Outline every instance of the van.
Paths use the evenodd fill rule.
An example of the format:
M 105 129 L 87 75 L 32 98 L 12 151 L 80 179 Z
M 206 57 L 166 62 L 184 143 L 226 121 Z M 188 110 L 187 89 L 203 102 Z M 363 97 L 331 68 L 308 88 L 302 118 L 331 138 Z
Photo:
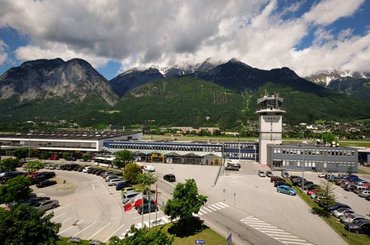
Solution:
M 139 194 L 139 192 L 133 191 L 129 192 L 128 192 L 123 195 L 122 202 L 124 204 L 126 203 L 134 197 Z
M 357 195 L 358 194 L 362 191 L 367 190 L 367 188 L 363 186 L 359 185 L 356 185 L 353 190 L 353 193 L 354 191 Z

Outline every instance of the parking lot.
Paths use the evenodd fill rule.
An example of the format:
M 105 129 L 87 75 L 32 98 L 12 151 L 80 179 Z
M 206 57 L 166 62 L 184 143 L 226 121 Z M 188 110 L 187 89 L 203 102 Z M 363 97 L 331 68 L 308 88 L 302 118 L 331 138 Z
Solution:
M 199 190 L 208 197 L 208 203 L 202 207 L 198 215 L 201 219 L 212 214 L 228 215 L 239 222 L 241 226 L 251 227 L 257 231 L 263 233 L 279 242 L 287 244 L 340 244 L 346 244 L 322 219 L 310 212 L 310 208 L 297 196 L 291 196 L 278 193 L 268 178 L 259 177 L 256 171 L 267 167 L 254 163 L 244 162 L 240 171 L 225 171 L 217 178 L 219 166 L 179 165 L 175 164 L 151 163 L 155 168 L 155 173 L 159 180 L 159 193 L 158 203 L 162 206 L 169 197 L 170 199 L 173 187 L 179 182 L 183 182 L 189 178 L 194 178 L 197 182 Z M 114 186 L 108 186 L 104 179 L 96 175 L 79 172 L 55 170 L 57 174 L 58 185 L 34 190 L 40 196 L 46 195 L 58 200 L 62 206 L 48 212 L 54 212 L 54 221 L 62 224 L 59 234 L 65 237 L 75 236 L 85 239 L 94 239 L 107 242 L 110 237 L 115 235 L 121 237 L 125 235 L 132 224 L 139 228 L 144 224 L 148 226 L 151 219 L 151 226 L 155 223 L 162 224 L 170 222 L 161 210 L 157 212 L 157 220 L 155 213 L 141 215 L 134 209 L 128 212 L 123 212 L 120 192 L 115 190 Z M 338 200 L 348 204 L 357 212 L 365 215 L 370 213 L 368 202 L 351 192 L 347 192 L 335 185 L 335 193 Z M 319 184 L 323 179 L 317 177 L 317 173 L 305 172 L 305 178 Z M 163 180 L 163 175 L 173 173 L 177 180 L 174 184 Z M 225 236 L 227 232 L 215 224 L 215 229 Z M 301 171 L 296 173 L 290 172 L 291 175 L 301 175 Z M 280 175 L 280 171 L 273 174 Z
M 125 235 L 132 224 L 136 225 L 140 228 L 143 218 L 145 224 L 149 227 L 149 214 L 141 215 L 134 209 L 127 212 L 123 211 L 120 192 L 115 190 L 115 186 L 108 186 L 104 179 L 98 176 L 81 172 L 54 170 L 57 174 L 58 185 L 53 186 L 40 189 L 34 187 L 34 192 L 39 196 L 48 196 L 59 201 L 61 207 L 48 211 L 54 213 L 53 221 L 63 224 L 58 234 L 65 237 L 79 237 L 83 239 L 93 239 L 107 242 L 111 236 L 115 235 L 121 237 Z M 156 213 L 161 223 L 169 222 L 160 210 Z M 150 214 L 152 222 L 156 219 L 154 212 Z

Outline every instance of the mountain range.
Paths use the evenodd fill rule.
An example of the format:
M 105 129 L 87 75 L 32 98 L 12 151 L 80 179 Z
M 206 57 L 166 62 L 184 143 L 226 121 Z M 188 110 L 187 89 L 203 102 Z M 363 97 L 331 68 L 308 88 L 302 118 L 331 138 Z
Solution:
M 101 75 L 86 61 L 79 59 L 65 61 L 59 59 L 29 61 L 10 69 L 0 76 L 0 126 L 8 125 L 27 120 L 49 120 L 62 119 L 75 120 L 85 126 L 103 127 L 108 124 L 119 125 L 144 124 L 154 121 L 157 125 L 191 126 L 216 125 L 226 129 L 237 127 L 248 120 L 256 120 L 255 109 L 256 98 L 267 93 L 279 93 L 285 100 L 286 115 L 284 119 L 290 123 L 311 122 L 318 119 L 341 120 L 370 119 L 370 102 L 364 98 L 369 95 L 368 73 L 354 73 L 349 76 L 335 76 L 331 73 L 316 74 L 305 79 L 299 76 L 292 70 L 286 67 L 267 70 L 255 68 L 235 59 L 224 62 L 213 62 L 210 58 L 197 65 L 177 66 L 163 69 L 156 67 L 141 70 L 131 69 L 108 81 Z M 334 78 L 323 86 L 314 82 L 330 80 L 329 76 Z

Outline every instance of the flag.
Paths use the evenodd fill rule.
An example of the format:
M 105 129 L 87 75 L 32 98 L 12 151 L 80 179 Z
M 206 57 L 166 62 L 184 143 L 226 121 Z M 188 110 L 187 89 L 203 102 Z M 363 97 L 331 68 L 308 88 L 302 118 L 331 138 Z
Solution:
M 124 211 L 129 211 L 133 208 L 135 207 L 136 208 L 137 206 L 141 206 L 143 203 L 143 197 L 142 193 L 141 193 L 137 195 L 130 200 L 125 204 L 124 205 L 123 207 Z

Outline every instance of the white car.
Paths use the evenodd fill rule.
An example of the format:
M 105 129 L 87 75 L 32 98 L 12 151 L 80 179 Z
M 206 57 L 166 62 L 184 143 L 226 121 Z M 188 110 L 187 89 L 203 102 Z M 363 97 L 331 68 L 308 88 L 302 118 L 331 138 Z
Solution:
M 155 172 L 155 167 L 152 165 L 145 165 L 144 168 L 145 171 L 150 172 Z
M 115 178 L 117 179 L 112 179 L 108 182 L 108 186 L 115 186 L 117 183 L 122 182 L 123 182 L 123 179 L 119 178 Z
M 340 208 L 336 210 L 332 211 L 332 213 L 336 218 L 340 218 L 341 216 L 353 213 L 355 213 L 354 211 L 349 208 L 343 207 L 344 208 Z
M 324 177 L 328 174 L 325 172 L 321 172 L 323 173 L 319 173 L 318 176 L 320 178 L 326 178 Z

